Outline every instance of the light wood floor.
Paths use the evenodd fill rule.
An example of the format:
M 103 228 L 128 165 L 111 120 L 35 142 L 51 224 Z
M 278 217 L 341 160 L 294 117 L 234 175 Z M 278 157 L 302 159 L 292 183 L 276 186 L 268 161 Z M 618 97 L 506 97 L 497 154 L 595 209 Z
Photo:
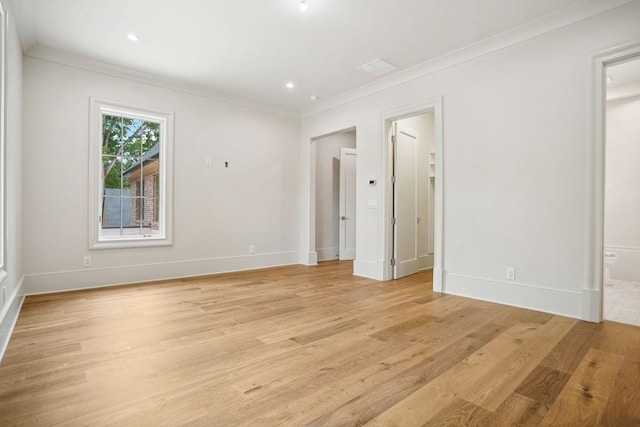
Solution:
M 294 266 L 196 279 L 31 297 L 27 298 L 0 370 L 0 425 L 237 425 L 375 425 L 379 426 L 446 425 L 482 425 L 623 426 L 640 425 L 640 328 L 609 322 L 597 324 L 431 292 L 431 276 L 427 271 L 402 280 L 382 283 L 351 276 L 352 263 L 328 262 L 316 267 Z

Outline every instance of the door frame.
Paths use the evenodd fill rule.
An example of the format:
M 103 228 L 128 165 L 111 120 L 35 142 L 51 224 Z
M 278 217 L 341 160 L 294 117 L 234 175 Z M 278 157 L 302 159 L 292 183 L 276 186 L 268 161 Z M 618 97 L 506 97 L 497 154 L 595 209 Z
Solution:
M 587 151 L 587 180 L 586 187 L 587 215 L 585 235 L 588 241 L 585 247 L 585 281 L 582 293 L 582 320 L 600 323 L 603 319 L 603 265 L 604 243 L 604 210 L 605 188 L 605 160 L 606 126 L 605 120 L 606 106 L 606 67 L 615 63 L 636 57 L 640 58 L 640 40 L 632 42 L 599 52 L 590 57 L 590 70 L 589 113 L 587 119 L 587 134 L 589 138 L 590 147 Z
M 391 259 L 393 255 L 393 195 L 391 178 L 393 169 L 393 161 L 391 140 L 392 126 L 394 121 L 414 116 L 431 111 L 434 113 L 434 124 L 436 155 L 435 163 L 435 188 L 434 251 L 433 290 L 437 292 L 443 292 L 445 288 L 444 283 L 443 257 L 444 239 L 444 154 L 442 97 L 438 97 L 419 104 L 410 106 L 384 114 L 382 118 L 382 151 L 381 155 L 382 161 L 381 169 L 384 173 L 383 186 L 383 195 L 385 203 L 385 207 L 382 211 L 384 261 L 383 266 L 383 274 L 384 280 L 391 280 L 393 276 L 393 269 L 391 265 Z
M 317 169 L 316 165 L 317 159 L 317 144 L 320 139 L 337 134 L 354 131 L 356 135 L 356 151 L 358 147 L 357 139 L 358 137 L 357 127 L 354 125 L 345 128 L 311 137 L 309 141 L 309 175 L 309 225 L 309 251 L 307 258 L 303 264 L 308 265 L 317 265 L 316 232 L 316 201 L 317 179 Z M 356 194 L 357 196 L 357 187 Z

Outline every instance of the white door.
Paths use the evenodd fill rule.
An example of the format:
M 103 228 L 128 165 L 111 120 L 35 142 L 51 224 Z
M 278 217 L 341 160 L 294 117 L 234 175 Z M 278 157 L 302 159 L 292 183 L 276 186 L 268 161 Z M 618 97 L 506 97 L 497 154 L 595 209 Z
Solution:
M 418 241 L 418 136 L 416 131 L 394 122 L 393 164 L 394 168 L 393 174 L 395 182 L 393 186 L 394 202 L 394 234 L 393 275 L 395 279 L 419 272 Z
M 351 260 L 355 259 L 356 251 L 356 166 L 356 149 L 346 148 L 340 148 L 340 179 L 339 210 L 340 214 L 339 229 L 339 260 Z

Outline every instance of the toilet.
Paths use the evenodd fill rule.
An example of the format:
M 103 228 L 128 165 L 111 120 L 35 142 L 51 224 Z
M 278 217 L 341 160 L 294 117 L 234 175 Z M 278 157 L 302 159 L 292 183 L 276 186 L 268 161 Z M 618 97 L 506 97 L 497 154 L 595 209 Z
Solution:
M 611 279 L 610 270 L 610 266 L 616 263 L 618 259 L 616 252 L 610 251 L 604 251 L 604 284 L 610 283 Z

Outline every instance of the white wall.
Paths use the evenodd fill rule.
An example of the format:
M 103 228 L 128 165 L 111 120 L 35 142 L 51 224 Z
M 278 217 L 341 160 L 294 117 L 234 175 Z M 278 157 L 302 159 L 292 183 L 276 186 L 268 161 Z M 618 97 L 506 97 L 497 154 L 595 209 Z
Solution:
M 6 176 L 6 219 L 7 225 L 6 254 L 7 276 L 0 286 L 5 288 L 6 301 L 0 307 L 0 357 L 2 356 L 4 345 L 8 342 L 9 334 L 17 317 L 22 300 L 22 280 L 23 276 L 22 253 L 22 181 L 21 177 L 22 161 L 22 138 L 21 134 L 22 122 L 22 73 L 23 57 L 15 24 L 10 9 L 7 39 L 7 91 Z
M 298 260 L 298 197 L 299 121 L 295 118 L 206 98 L 44 60 L 27 57 L 25 61 L 24 86 L 24 115 L 29 118 L 24 127 L 24 221 L 25 285 L 27 292 L 35 293 L 202 274 L 294 263 Z M 88 250 L 88 143 L 89 97 L 99 97 L 175 114 L 174 246 L 168 247 L 103 250 Z M 92 268 L 82 268 L 82 259 L 86 255 L 92 256 Z M 205 157 L 213 158 L 213 167 L 205 167 Z M 249 245 L 255 245 L 255 255 L 249 255 Z
M 511 45 L 493 40 L 499 48 L 490 53 L 443 66 L 428 74 L 357 99 L 355 95 L 345 98 L 346 103 L 310 112 L 302 121 L 302 213 L 301 244 L 304 250 L 309 246 L 309 166 L 308 142 L 312 136 L 355 125 L 358 130 L 358 195 L 357 258 L 354 264 L 354 274 L 382 279 L 384 257 L 383 232 L 386 219 L 383 209 L 366 209 L 367 199 L 384 200 L 383 186 L 368 187 L 365 180 L 384 176 L 383 151 L 383 117 L 441 96 L 443 101 L 444 141 L 444 291 L 452 293 L 577 317 L 582 316 L 583 290 L 587 285 L 588 259 L 588 196 L 591 191 L 588 164 L 590 145 L 588 132 L 591 120 L 589 116 L 590 56 L 605 49 L 640 39 L 640 1 L 620 7 Z M 516 267 L 516 281 L 505 280 L 505 267 Z
M 433 202 L 430 203 L 430 193 L 433 191 L 429 176 L 429 152 L 435 151 L 434 116 L 433 112 L 428 112 L 397 121 L 410 129 L 417 131 L 419 137 L 417 151 L 419 159 L 418 162 L 418 215 L 420 222 L 418 225 L 418 252 L 420 269 L 433 267 L 434 260 L 433 253 L 433 225 L 434 209 Z
M 315 140 L 316 148 L 316 249 L 318 261 L 334 259 L 338 259 L 339 243 L 339 186 L 340 148 L 356 148 L 356 131 L 349 131 L 332 134 Z
M 605 250 L 616 252 L 618 256 L 618 263 L 609 266 L 612 279 L 640 281 L 640 113 L 640 96 L 607 103 L 606 153 L 605 222 Z

